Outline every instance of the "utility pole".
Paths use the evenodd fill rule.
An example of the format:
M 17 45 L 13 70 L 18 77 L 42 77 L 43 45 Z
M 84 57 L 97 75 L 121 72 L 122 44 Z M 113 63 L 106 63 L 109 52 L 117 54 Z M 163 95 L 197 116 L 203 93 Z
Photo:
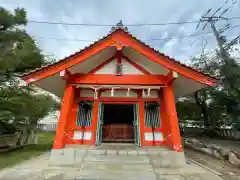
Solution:
M 221 29 L 218 31 L 215 25 L 216 22 L 220 20 L 229 20 L 225 17 L 222 16 L 230 9 L 228 8 L 226 9 L 221 12 L 220 15 L 216 15 L 219 13 L 223 6 L 222 6 L 216 10 L 213 14 L 209 16 L 209 12 L 210 13 L 212 9 L 209 9 L 201 18 L 197 26 L 197 28 L 199 27 L 202 22 L 204 22 L 205 23 L 202 29 L 203 30 L 205 29 L 208 24 L 209 24 L 213 31 L 213 33 L 217 42 L 219 49 L 220 58 L 222 62 L 225 62 L 227 58 L 226 58 L 228 55 L 225 49 L 224 48 L 224 43 L 225 43 L 223 39 L 221 38 L 220 33 L 224 32 L 224 31 L 230 27 L 230 25 L 228 24 L 222 29 Z
M 204 22 L 205 23 L 202 29 L 203 30 L 205 29 L 208 24 L 209 24 L 213 31 L 213 33 L 217 42 L 217 44 L 219 48 L 219 52 L 220 58 L 223 63 L 226 63 L 227 58 L 229 55 L 227 51 L 228 50 L 229 50 L 232 45 L 239 41 L 240 37 L 234 38 L 231 42 L 224 46 L 225 41 L 224 40 L 221 36 L 220 34 L 222 33 L 229 28 L 230 28 L 230 25 L 228 24 L 223 28 L 218 31 L 215 25 L 216 22 L 220 20 L 228 20 L 228 18 L 222 16 L 237 3 L 237 0 L 225 0 L 224 4 L 222 5 L 211 15 L 210 14 L 212 10 L 212 8 L 208 9 L 208 11 L 201 17 L 197 27 L 197 29 L 202 22 Z M 226 5 L 230 6 L 222 11 L 222 8 Z

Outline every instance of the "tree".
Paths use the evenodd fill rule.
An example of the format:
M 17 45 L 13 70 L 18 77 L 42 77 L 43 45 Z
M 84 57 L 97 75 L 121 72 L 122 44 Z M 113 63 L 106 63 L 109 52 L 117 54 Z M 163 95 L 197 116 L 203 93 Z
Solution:
M 42 94 L 36 94 L 36 92 L 28 89 L 28 87 L 15 86 L 11 86 L 11 87 L 2 88 L 0 91 L 0 95 L 2 104 L 1 103 L 0 109 L 2 110 L 0 114 L 0 119 L 3 121 L 9 121 L 9 116 L 11 120 L 14 120 L 14 123 L 18 124 L 19 123 L 29 124 L 33 125 L 37 123 L 38 120 L 48 115 L 53 111 L 56 111 L 59 107 L 59 103 L 56 102 L 51 96 Z M 7 119 L 6 118 L 3 113 L 8 114 Z
M 240 68 L 239 64 L 235 61 L 235 59 L 230 56 L 227 51 L 221 54 L 225 54 L 224 58 L 219 68 L 219 74 L 221 81 L 220 79 L 219 87 L 213 91 L 212 90 L 211 96 L 214 97 L 214 105 L 218 105 L 224 107 L 226 114 L 227 119 L 231 121 L 235 121 L 239 120 L 240 108 Z M 225 51 L 224 49 L 220 51 Z
M 18 78 L 19 74 L 29 71 L 33 69 L 38 68 L 48 63 L 38 47 L 32 38 L 26 32 L 24 28 L 27 23 L 26 10 L 18 8 L 12 13 L 5 9 L 0 7 L 0 88 L 0 120 L 3 121 L 9 122 L 9 119 L 15 123 L 36 124 L 38 120 L 49 114 L 51 112 L 58 109 L 59 105 L 51 96 L 42 94 L 38 94 L 33 88 L 19 85 L 20 79 Z
M 221 57 L 218 49 L 216 53 L 216 59 L 210 58 L 204 54 L 201 55 L 200 58 L 192 58 L 192 65 L 203 72 L 211 75 L 216 76 L 220 79 L 218 84 L 216 86 L 202 89 L 191 95 L 185 101 L 178 104 L 178 110 L 184 112 L 183 108 L 187 109 L 194 112 L 191 114 L 196 114 L 196 110 L 194 106 L 192 100 L 195 96 L 196 103 L 201 111 L 203 121 L 206 128 L 216 129 L 215 128 L 224 126 L 225 125 L 231 125 L 233 121 L 239 121 L 240 107 L 240 67 L 238 63 L 230 55 L 226 49 L 222 49 Z M 191 119 L 196 118 L 190 114 Z
M 27 23 L 26 14 L 26 10 L 17 8 L 12 14 L 5 9 L 0 7 L 0 78 L 1 82 L 5 82 L 14 75 L 17 74 L 29 71 L 29 70 L 34 69 L 40 67 L 46 63 L 48 63 L 44 60 L 44 56 L 41 54 L 40 50 L 36 45 L 33 39 L 28 35 L 24 29 L 24 27 Z

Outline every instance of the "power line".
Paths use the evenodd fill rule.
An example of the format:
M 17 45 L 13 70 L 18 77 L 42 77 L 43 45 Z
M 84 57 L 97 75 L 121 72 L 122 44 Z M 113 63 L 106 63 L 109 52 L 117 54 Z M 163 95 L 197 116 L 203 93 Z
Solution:
M 177 39 L 186 38 L 198 36 L 208 34 L 212 34 L 212 32 L 208 31 L 210 32 L 197 33 L 188 35 L 178 36 L 166 38 L 152 38 L 144 40 L 141 41 L 151 41 L 164 40 L 168 40 Z M 61 41 L 65 41 L 82 42 L 95 42 L 91 40 L 80 39 L 76 39 L 60 38 L 52 37 L 36 36 L 31 36 L 34 38 L 39 39 L 54 40 Z M 240 27 L 240 25 L 236 25 L 229 28 L 229 29 L 231 28 L 235 28 Z
M 104 27 L 112 27 L 116 25 L 112 24 L 104 24 L 86 23 L 74 23 L 60 22 L 42 21 L 29 20 L 28 23 L 41 24 L 58 25 L 78 26 L 89 26 L 97 27 L 95 26 Z M 150 26 L 157 26 L 172 25 L 187 24 L 198 23 L 199 21 L 200 20 L 196 20 L 192 21 L 182 21 L 178 22 L 160 23 L 147 23 L 131 24 L 127 24 L 124 26 L 131 27 Z M 240 16 L 236 16 L 238 17 L 233 17 L 227 18 L 228 20 L 239 19 L 240 19 Z M 224 20 L 226 19 L 221 19 Z
M 154 38 L 143 40 L 141 41 L 148 41 L 163 40 L 168 40 L 177 39 L 191 37 L 202 35 L 207 34 L 213 33 L 211 32 L 206 32 L 204 33 L 200 33 L 188 35 L 180 36 L 171 37 L 167 38 Z M 80 39 L 74 39 L 60 38 L 50 37 L 36 36 L 32 36 L 33 38 L 42 39 L 50 40 L 65 41 L 69 41 L 84 42 L 93 42 L 95 41 Z
M 95 41 L 89 40 L 79 39 L 75 39 L 61 38 L 50 37 L 38 36 L 31 36 L 31 37 L 39 39 L 53 40 L 62 41 L 69 41 L 84 42 L 93 42 Z
M 198 33 L 189 35 L 178 36 L 167 38 L 152 38 L 144 41 L 148 41 L 161 40 L 169 40 L 176 39 L 185 38 L 198 36 L 213 33 L 211 32 L 206 32 L 202 33 Z
M 74 23 L 58 22 L 41 21 L 34 21 L 30 20 L 27 22 L 31 23 L 42 24 L 59 25 L 65 25 L 82 26 L 95 26 L 112 27 L 116 25 L 110 24 L 102 24 L 86 23 Z M 149 23 L 133 24 L 127 24 L 124 26 L 147 26 L 164 25 L 168 25 L 181 24 L 196 23 L 199 21 L 181 21 L 183 22 L 178 22 L 162 23 Z
M 201 18 L 197 26 L 197 29 L 201 23 L 202 22 L 206 23 L 205 24 L 202 29 L 203 31 L 207 25 L 210 24 L 211 29 L 212 27 L 213 34 L 215 37 L 219 50 L 220 60 L 224 63 L 228 62 L 227 61 L 226 58 L 228 55 L 224 46 L 224 41 L 221 36 L 220 34 L 224 32 L 226 30 L 230 28 L 230 26 L 229 24 L 225 25 L 225 26 L 223 29 L 217 30 L 215 23 L 220 20 L 228 20 L 228 18 L 222 16 L 231 8 L 229 7 L 225 9 L 221 12 L 220 12 L 224 5 L 222 5 L 211 15 L 209 15 L 212 9 L 211 7 Z M 216 57 L 210 57 L 211 60 Z M 226 3 L 225 4 L 229 1 L 228 0 L 224 2 Z M 235 4 L 235 2 L 231 4 Z M 236 42 L 238 39 L 237 37 Z M 234 41 L 231 42 L 234 43 Z M 230 44 L 229 45 L 230 47 Z

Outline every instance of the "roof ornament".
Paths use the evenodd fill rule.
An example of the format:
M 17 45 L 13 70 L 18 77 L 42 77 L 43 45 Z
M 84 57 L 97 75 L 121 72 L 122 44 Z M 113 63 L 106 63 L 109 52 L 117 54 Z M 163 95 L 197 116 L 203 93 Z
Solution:
M 124 31 L 128 31 L 128 29 L 126 26 L 125 28 L 122 22 L 122 20 L 121 20 L 115 25 L 117 26 L 112 27 L 111 30 L 112 32 L 118 29 L 123 29 Z

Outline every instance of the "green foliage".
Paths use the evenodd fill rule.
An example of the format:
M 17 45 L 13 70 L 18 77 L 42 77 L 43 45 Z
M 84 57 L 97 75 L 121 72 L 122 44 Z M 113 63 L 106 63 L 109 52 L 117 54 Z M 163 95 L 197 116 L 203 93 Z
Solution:
M 4 8 L 0 8 L 0 83 L 6 81 L 10 78 L 15 74 L 17 74 L 28 71 L 35 68 L 41 67 L 45 62 L 44 58 L 39 49 L 36 45 L 33 39 L 26 33 L 24 29 L 24 25 L 26 25 L 27 21 L 26 17 L 26 13 L 24 9 L 19 9 L 19 8 L 15 10 L 14 14 L 12 14 Z
M 12 29 L 16 27 L 17 26 L 22 25 L 26 25 L 27 23 L 26 15 L 26 11 L 23 9 L 18 8 L 14 10 L 14 14 L 12 14 L 8 11 L 2 7 L 0 7 L 0 31 L 6 31 L 8 29 L 12 28 Z
M 37 46 L 33 39 L 25 32 L 24 26 L 27 24 L 26 11 L 23 9 L 18 8 L 12 13 L 5 9 L 0 7 L 0 121 L 4 121 L 7 122 L 12 121 L 16 124 L 19 123 L 23 123 L 32 125 L 36 124 L 38 120 L 46 116 L 53 111 L 59 108 L 59 104 L 50 96 L 45 94 L 40 94 L 35 90 L 33 88 L 21 86 L 19 84 L 19 80 L 18 75 L 41 66 L 48 63 L 45 59 L 40 50 Z
M 27 87 L 11 86 L 9 87 L 3 88 L 0 90 L 0 94 L 1 102 L 0 109 L 2 113 L 0 113 L 0 120 L 4 121 L 8 121 L 9 119 L 14 120 L 14 123 L 21 123 L 35 125 L 39 119 L 43 118 L 49 114 L 50 112 L 55 111 L 59 108 L 58 105 L 54 99 L 50 96 L 45 95 L 41 94 L 37 94 L 33 91 L 30 91 Z M 8 113 L 8 116 L 5 115 Z
M 216 52 L 218 58 L 214 61 L 210 61 L 208 56 L 203 55 L 199 58 L 193 58 L 192 62 L 194 67 L 199 69 L 204 72 L 214 76 L 218 76 L 220 80 L 218 84 L 214 87 L 209 88 L 205 88 L 198 91 L 194 95 L 190 95 L 192 98 L 190 102 L 188 97 L 184 102 L 179 102 L 177 107 L 178 109 L 178 114 L 183 114 L 187 108 L 187 112 L 191 112 L 193 113 L 188 113 L 186 119 L 195 119 L 194 114 L 198 114 L 200 109 L 200 117 L 204 122 L 205 127 L 210 128 L 208 127 L 214 128 L 233 124 L 234 121 L 239 121 L 240 107 L 240 67 L 238 63 L 231 57 L 227 51 L 223 49 L 222 52 Z M 194 103 L 198 104 L 198 110 L 195 109 Z M 195 102 L 192 101 L 194 96 L 195 96 Z
M 180 120 L 196 120 L 204 118 L 202 116 L 202 115 L 201 111 L 199 107 L 196 103 L 193 96 L 190 95 L 179 101 L 176 105 L 176 107 L 178 111 L 178 116 Z

